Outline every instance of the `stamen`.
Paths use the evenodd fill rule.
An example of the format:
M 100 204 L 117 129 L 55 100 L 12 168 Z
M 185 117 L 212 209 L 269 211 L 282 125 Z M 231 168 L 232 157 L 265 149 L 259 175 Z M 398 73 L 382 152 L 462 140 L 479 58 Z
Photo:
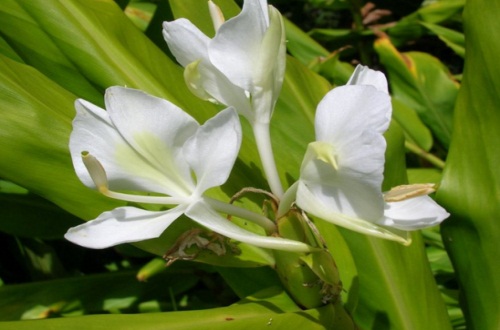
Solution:
M 108 190 L 108 182 L 106 173 L 101 163 L 93 156 L 87 151 L 82 151 L 81 154 L 82 160 L 90 176 L 97 188 L 100 192 Z
M 115 199 L 132 202 L 153 204 L 170 205 L 175 205 L 184 204 L 189 202 L 189 198 L 162 196 L 154 196 L 136 195 L 121 193 L 109 190 L 108 179 L 104 168 L 97 158 L 93 156 L 87 151 L 83 151 L 81 154 L 83 162 L 98 191 L 105 196 Z
M 384 200 L 387 202 L 397 202 L 409 199 L 414 197 L 427 195 L 435 191 L 435 184 L 431 183 L 425 183 L 427 184 L 422 184 L 402 185 L 394 187 L 389 191 L 384 194 Z

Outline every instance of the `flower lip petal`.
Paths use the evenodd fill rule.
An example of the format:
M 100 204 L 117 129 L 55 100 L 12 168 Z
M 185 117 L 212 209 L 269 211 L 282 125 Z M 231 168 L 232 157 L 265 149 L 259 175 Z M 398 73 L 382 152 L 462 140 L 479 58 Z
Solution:
M 402 234 L 396 231 L 392 231 L 387 228 L 382 227 L 372 222 L 354 216 L 350 216 L 342 213 L 337 210 L 333 210 L 326 204 L 320 201 L 315 194 L 311 193 L 307 188 L 303 189 L 299 186 L 297 197 L 297 205 L 307 212 L 308 212 L 324 220 L 356 232 L 399 242 L 403 244 L 407 245 L 411 242 L 407 237 L 403 237 Z
M 120 207 L 110 211 L 102 213 L 99 217 L 76 227 L 70 228 L 64 237 L 68 240 L 74 243 L 88 248 L 101 249 L 124 243 L 134 242 L 159 237 L 164 230 L 184 212 L 186 205 L 181 205 L 164 212 L 158 212 L 143 210 L 133 207 Z
M 384 218 L 379 221 L 379 224 L 390 227 L 396 228 L 402 230 L 416 230 L 437 225 L 447 218 L 448 218 L 450 214 L 430 197 L 425 195 L 426 196 L 419 196 L 396 202 L 388 202 L 385 207 Z

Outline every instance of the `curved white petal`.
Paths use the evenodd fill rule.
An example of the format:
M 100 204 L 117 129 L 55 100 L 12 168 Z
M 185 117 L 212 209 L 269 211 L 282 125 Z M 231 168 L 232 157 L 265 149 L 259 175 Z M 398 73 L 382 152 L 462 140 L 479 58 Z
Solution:
M 201 201 L 191 205 L 185 213 L 189 217 L 201 225 L 215 232 L 238 241 L 264 248 L 274 249 L 298 252 L 305 252 L 312 251 L 313 248 L 301 242 L 282 238 L 275 237 L 261 236 L 246 230 L 236 225 L 220 215 L 203 201 Z
M 201 61 L 197 68 L 198 80 L 196 84 L 205 90 L 206 93 L 211 96 L 211 98 L 224 105 L 234 107 L 238 113 L 244 116 L 250 120 L 254 116 L 250 100 L 244 90 L 234 84 L 221 72 L 210 63 Z M 192 82 L 186 79 L 186 83 L 190 84 Z
M 385 76 L 382 72 L 373 70 L 365 66 L 358 65 L 346 85 L 369 85 L 373 86 L 378 90 L 387 94 L 388 94 L 388 85 L 387 80 Z
M 387 202 L 385 210 L 384 217 L 378 224 L 403 230 L 416 230 L 436 225 L 440 223 L 449 216 L 449 213 L 428 196 L 420 196 L 397 202 Z
M 383 196 L 379 188 L 361 180 L 352 180 L 350 177 L 324 169 L 325 163 L 319 161 L 311 163 L 311 167 L 315 167 L 318 175 L 316 180 L 300 180 L 297 192 L 297 205 L 303 209 L 316 215 L 315 211 L 305 202 L 309 197 L 314 196 L 318 203 L 333 216 L 336 214 L 344 214 L 345 216 L 363 219 L 367 221 L 374 222 L 383 217 L 384 205 Z
M 338 147 L 357 141 L 360 136 L 366 131 L 374 131 L 381 134 L 385 132 L 389 126 L 392 109 L 389 95 L 383 92 L 378 91 L 375 87 L 364 85 L 346 85 L 334 89 L 327 94 L 320 103 L 317 108 L 315 119 L 316 140 L 321 141 L 328 141 Z
M 271 6 L 269 6 L 269 12 L 271 19 L 270 24 L 265 32 L 261 42 L 258 57 L 253 70 L 253 84 L 256 86 L 260 86 L 266 89 L 271 89 L 275 95 L 279 94 L 284 76 L 284 73 L 286 61 L 286 45 L 285 30 L 281 15 L 278 10 Z
M 241 142 L 241 128 L 238 116 L 233 108 L 227 108 L 209 120 L 199 128 L 197 132 L 185 144 L 183 150 L 185 158 L 196 175 L 197 183 L 197 194 L 201 195 L 206 190 L 212 187 L 222 185 L 228 178 L 238 154 Z
M 105 97 L 106 107 L 111 120 L 128 145 L 118 146 L 114 154 L 119 160 L 120 166 L 135 176 L 147 175 L 163 187 L 162 192 L 172 196 L 189 196 L 194 188 L 190 172 L 182 153 L 182 145 L 197 131 L 199 124 L 192 117 L 176 106 L 165 100 L 147 94 L 141 91 L 122 87 L 112 87 L 107 89 Z M 109 174 L 114 170 L 103 163 L 104 167 Z M 130 154 L 130 149 L 134 150 L 137 155 Z
M 188 20 L 184 18 L 181 18 L 171 22 L 163 22 L 163 31 L 162 31 L 164 38 L 167 43 L 170 50 L 178 62 L 184 67 L 193 62 L 200 60 L 208 61 L 208 56 L 207 49 L 210 39 L 193 24 Z
M 333 199 L 324 198 L 324 195 L 319 195 L 313 191 L 310 190 L 300 181 L 297 193 L 297 204 L 304 210 L 322 219 L 342 227 L 364 234 L 395 241 L 408 245 L 412 241 L 405 237 L 401 236 L 403 233 L 391 231 L 376 224 L 358 217 L 349 215 L 338 211 L 329 204 Z
M 157 237 L 174 221 L 186 210 L 186 205 L 181 205 L 167 211 L 161 212 L 148 211 L 132 207 L 120 207 L 110 211 L 102 213 L 99 217 L 76 227 L 70 228 L 64 237 L 68 240 L 74 243 L 85 247 L 97 249 L 105 248 L 124 243 L 140 241 Z
M 73 122 L 73 130 L 70 137 L 70 150 L 75 170 L 81 181 L 89 187 L 96 188 L 82 160 L 82 152 L 87 151 L 100 162 L 105 169 L 111 190 L 138 190 L 167 193 L 164 173 L 152 167 L 148 161 L 138 154 L 122 136 L 115 125 L 111 120 L 108 112 L 84 100 L 76 100 L 75 105 L 77 114 Z
M 211 62 L 232 82 L 245 90 L 250 91 L 253 89 L 253 78 L 255 73 L 255 69 L 259 66 L 259 60 L 262 51 L 268 51 L 261 48 L 263 39 L 268 26 L 268 21 L 267 6 L 262 9 L 262 3 L 258 0 L 246 0 L 240 14 L 227 21 L 220 27 L 215 36 L 209 44 L 208 51 Z
M 171 22 L 163 22 L 163 36 L 169 48 L 180 64 L 188 70 L 185 74 L 186 83 L 195 94 L 205 100 L 215 100 L 222 104 L 235 107 L 240 114 L 250 118 L 252 114 L 249 100 L 244 90 L 234 84 L 221 72 L 211 63 L 208 54 L 208 44 L 211 40 L 189 21 L 181 18 Z
M 76 173 L 80 180 L 87 186 L 91 188 L 95 188 L 94 183 L 89 174 L 82 160 L 82 152 L 87 151 L 98 157 L 106 163 L 116 163 L 113 155 L 115 151 L 115 145 L 122 143 L 123 140 L 110 120 L 106 111 L 82 99 L 75 100 L 76 116 L 73 121 L 73 129 L 70 138 L 69 146 L 73 164 Z M 117 171 L 108 179 L 112 180 L 117 179 L 123 179 L 127 177 L 127 173 L 123 171 Z

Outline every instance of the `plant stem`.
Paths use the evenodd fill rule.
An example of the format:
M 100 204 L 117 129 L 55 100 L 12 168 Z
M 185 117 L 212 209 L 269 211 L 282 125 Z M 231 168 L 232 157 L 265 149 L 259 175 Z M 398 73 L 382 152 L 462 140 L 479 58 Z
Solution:
M 212 198 L 204 197 L 204 200 L 212 207 L 217 211 L 223 213 L 235 216 L 244 219 L 248 220 L 264 228 L 268 235 L 273 233 L 277 231 L 277 228 L 274 222 L 263 215 L 237 206 L 233 204 L 226 203 Z
M 271 191 L 274 195 L 280 199 L 284 193 L 279 176 L 276 165 L 272 148 L 270 136 L 270 127 L 269 123 L 255 122 L 252 126 L 258 151 L 261 160 L 265 175 L 268 181 Z
M 358 49 L 360 56 L 361 63 L 365 65 L 370 66 L 371 64 L 371 60 L 369 55 L 369 51 L 368 47 L 366 43 L 363 39 L 362 33 L 365 29 L 363 22 L 363 17 L 361 12 L 362 6 L 359 0 L 350 0 L 350 5 L 349 7 L 353 18 L 354 24 L 353 28 L 358 34 L 359 39 L 357 43 Z
M 405 147 L 412 152 L 416 154 L 422 158 L 425 159 L 435 166 L 441 169 L 444 169 L 445 163 L 445 162 L 436 156 L 430 153 L 426 152 L 426 151 L 415 144 L 407 141 L 405 141 Z

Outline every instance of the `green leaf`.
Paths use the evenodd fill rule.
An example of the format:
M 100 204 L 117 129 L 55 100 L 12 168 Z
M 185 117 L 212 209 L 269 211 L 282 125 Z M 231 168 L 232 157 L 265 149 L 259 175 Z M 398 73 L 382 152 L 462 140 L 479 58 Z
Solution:
M 428 54 L 417 52 L 401 53 L 393 46 L 388 38 L 378 38 L 375 43 L 375 49 L 380 56 L 381 61 L 387 69 L 393 97 L 415 111 L 442 144 L 447 148 L 450 142 L 452 129 L 453 110 L 459 86 L 447 69 L 438 59 Z
M 198 282 L 199 278 L 196 274 L 196 270 L 171 269 L 151 279 L 146 283 L 137 281 L 134 271 L 128 271 L 68 278 L 49 281 L 34 282 L 26 284 L 6 285 L 0 287 L 0 321 L 19 320 L 27 312 L 38 306 L 47 307 L 34 309 L 43 312 L 35 318 L 46 318 L 52 314 L 61 315 L 73 310 L 75 303 L 83 314 L 104 313 L 121 309 L 132 311 L 141 302 L 164 297 L 158 293 L 171 291 L 171 295 L 177 295 L 191 288 Z M 57 306 L 57 308 L 47 308 L 51 306 Z M 167 302 L 170 298 L 165 297 Z M 32 318 L 37 315 L 31 314 Z
M 2 217 L 0 221 L 0 230 L 11 235 L 19 237 L 34 237 L 47 239 L 56 238 L 61 238 L 70 226 L 75 226 L 81 223 L 78 218 L 53 204 L 35 195 L 9 194 L 0 194 L 0 207 L 2 210 Z
M 407 170 L 408 180 L 409 184 L 424 183 L 435 183 L 437 186 L 441 181 L 442 171 L 438 169 L 428 168 L 412 168 Z
M 500 173 L 497 168 L 500 161 L 500 113 L 498 109 L 500 102 L 500 67 L 498 63 L 500 44 L 496 31 L 500 28 L 500 22 L 496 14 L 500 9 L 500 3 L 496 2 L 476 0 L 467 2 L 464 14 L 467 53 L 462 85 L 455 110 L 454 134 L 443 177 L 441 188 L 438 192 L 437 198 L 453 216 L 442 224 L 443 240 L 454 265 L 461 290 L 461 302 L 467 322 L 467 329 L 494 329 L 500 326 L 500 285 L 498 285 L 500 252 L 498 245 L 500 238 L 499 216 L 500 212 Z M 479 20 L 482 24 L 473 24 Z
M 33 68 L 9 59 L 0 55 L 0 115 L 1 119 L 0 160 L 1 176 L 12 181 L 49 200 L 61 206 L 68 211 L 83 218 L 90 218 L 99 214 L 98 210 L 112 207 L 121 204 L 103 197 L 82 185 L 74 173 L 69 155 L 68 144 L 71 120 L 74 115 L 73 103 L 75 96 L 68 92 Z
M 215 35 L 215 32 L 212 21 L 210 18 L 207 2 L 203 0 L 170 0 L 169 2 L 175 18 L 186 18 L 195 24 L 202 32 L 211 37 Z M 240 11 L 240 9 L 233 0 L 215 0 L 214 3 L 218 5 L 223 13 L 226 20 L 237 15 Z M 196 10 L 192 9 L 196 8 Z
M 435 34 L 449 47 L 458 55 L 465 58 L 465 38 L 463 33 L 450 29 L 434 24 L 422 22 L 421 24 Z
M 165 326 L 174 330 L 202 328 L 208 325 L 216 329 L 257 329 L 271 327 L 275 329 L 299 328 L 306 329 L 323 329 L 337 321 L 333 306 L 329 305 L 316 309 L 301 311 L 286 312 L 290 309 L 290 299 L 282 292 L 273 290 L 260 293 L 232 306 L 207 310 L 163 313 L 156 313 L 129 315 L 101 315 L 55 319 L 38 321 L 10 322 L 0 323 L 1 329 L 32 329 L 33 325 L 40 329 L 90 329 L 98 327 L 129 329 L 157 329 Z
M 428 152 L 433 145 L 433 140 L 432 135 L 430 131 L 422 122 L 414 110 L 405 105 L 406 104 L 396 98 L 392 98 L 393 112 L 393 118 L 399 125 L 403 130 L 405 134 L 405 138 L 410 141 L 415 143 L 421 148 Z
M 322 46 L 313 39 L 306 33 L 288 19 L 284 18 L 284 23 L 286 32 L 287 46 L 287 50 L 297 59 L 304 65 L 308 65 L 312 62 L 317 60 L 320 57 L 325 57 L 329 55 L 329 52 Z

